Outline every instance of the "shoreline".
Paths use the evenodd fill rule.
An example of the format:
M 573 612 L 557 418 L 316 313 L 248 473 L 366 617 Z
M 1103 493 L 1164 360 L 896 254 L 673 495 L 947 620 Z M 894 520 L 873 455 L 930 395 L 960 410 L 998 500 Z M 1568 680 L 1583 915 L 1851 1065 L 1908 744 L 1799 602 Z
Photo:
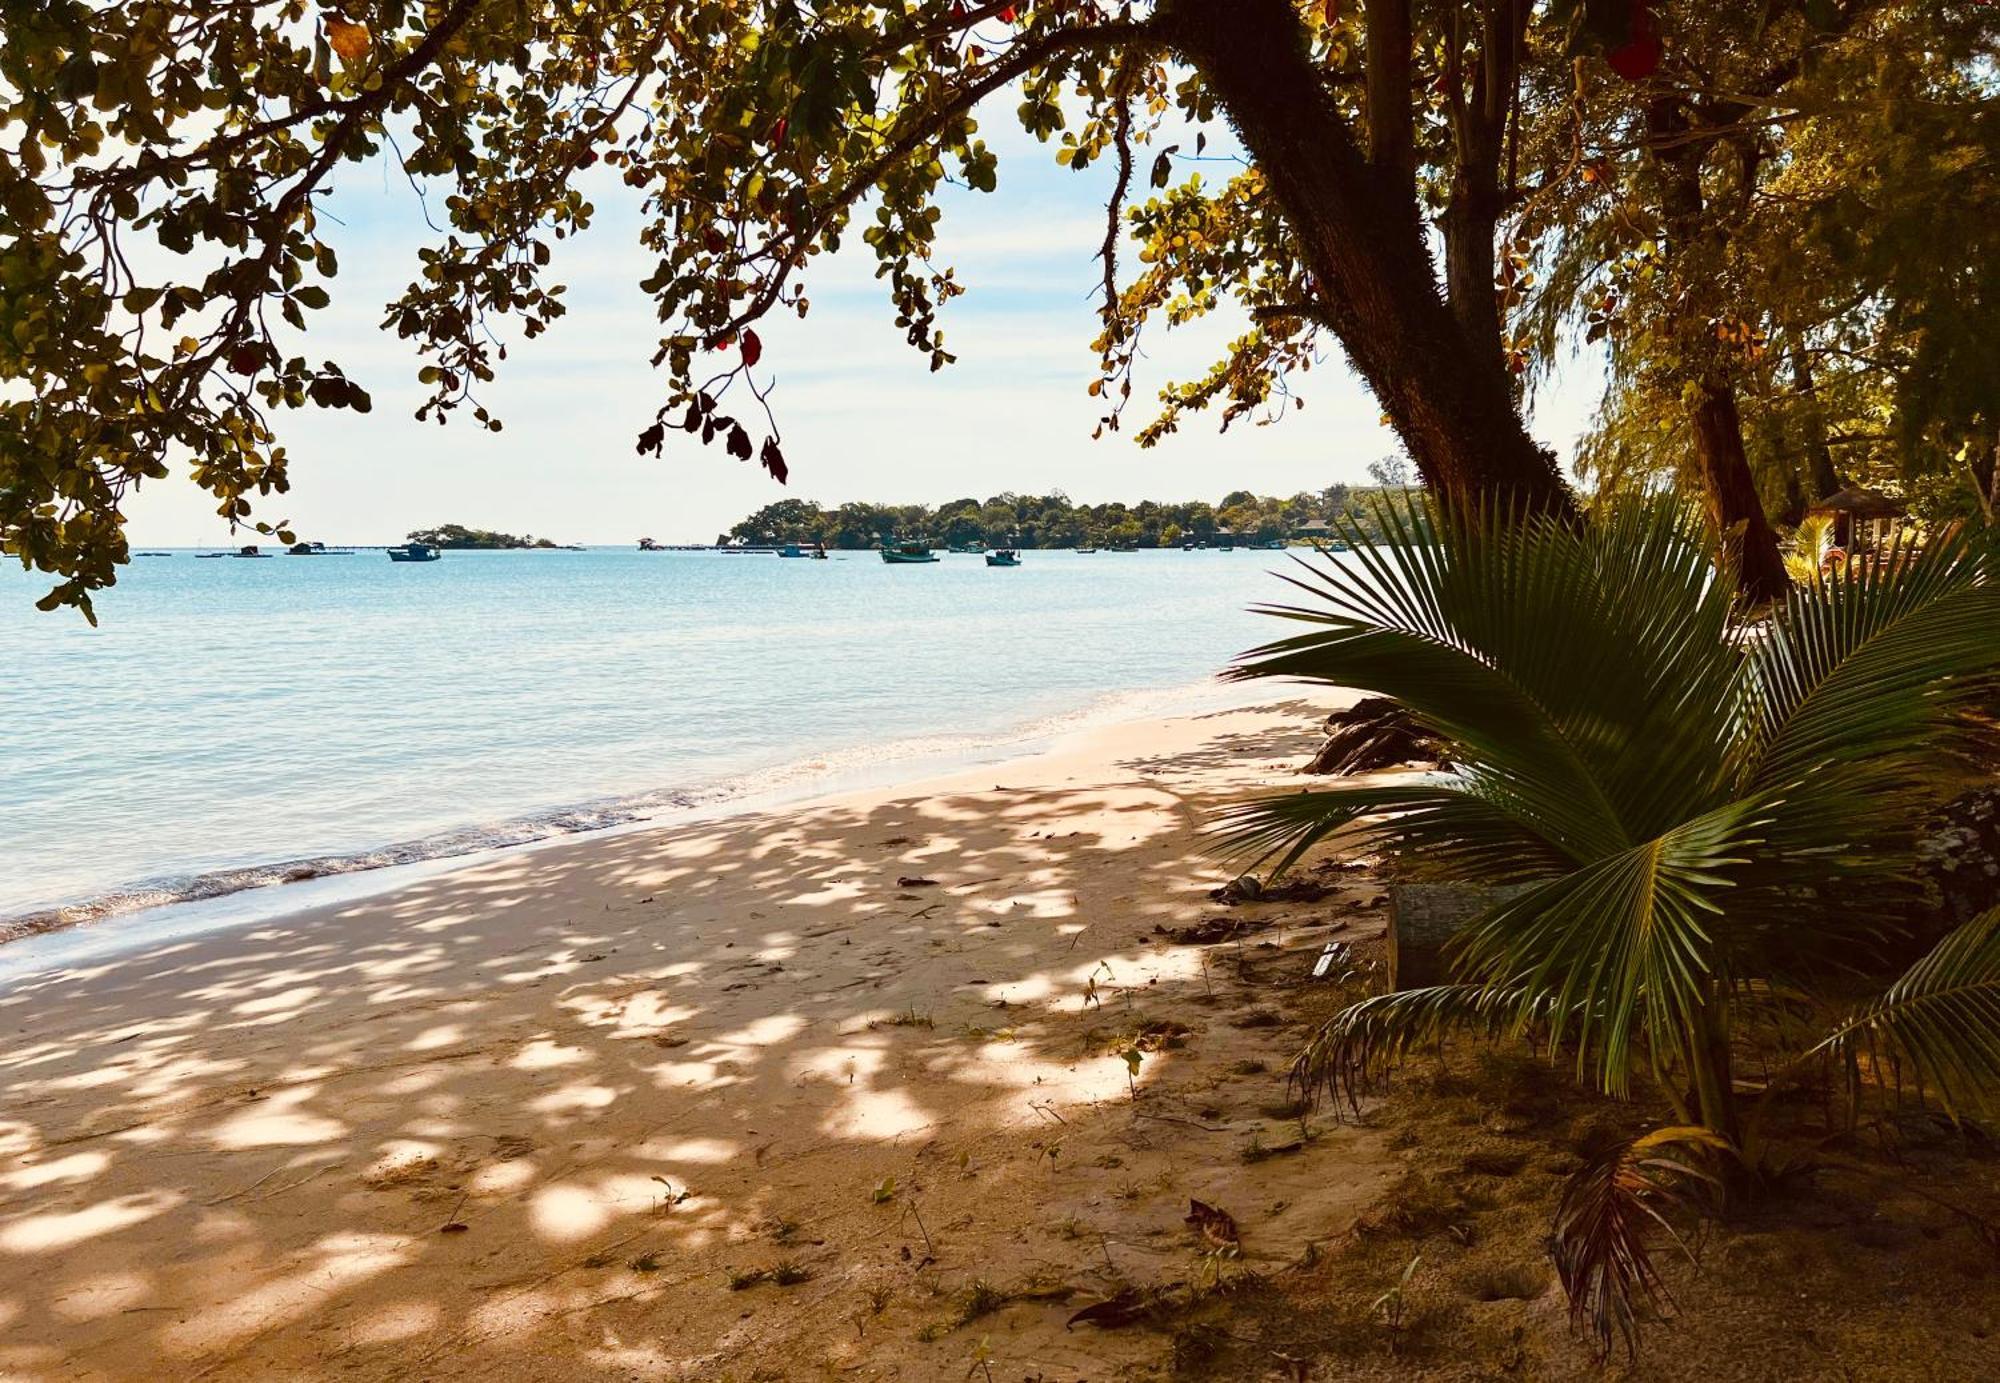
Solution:
M 989 1331 L 1007 1360 L 1098 1378 L 1158 1347 L 1143 1333 L 1067 1329 L 1078 1303 L 1186 1277 L 1188 1198 L 1236 1208 L 1253 1261 L 1286 1262 L 1380 1196 L 1399 1166 L 1378 1131 L 1324 1122 L 1307 1157 L 1265 1154 L 1302 1145 L 1282 1074 L 1298 1039 L 1270 1011 L 1270 972 L 1304 973 L 1327 939 L 1380 931 L 1371 882 L 1332 874 L 1324 903 L 1247 905 L 1257 942 L 1210 955 L 1197 935 L 1230 871 L 1206 851 L 1209 814 L 1249 793 L 1294 790 L 1327 706 L 1268 698 L 1257 705 L 1102 725 L 1037 753 L 791 806 L 501 851 L 381 895 L 288 912 L 258 925 L 155 939 L 0 986 L 1 1098 L 0 1256 L 11 1276 L 0 1368 L 8 1377 L 350 1377 L 699 1379 L 742 1364 L 815 1362 L 862 1379 L 960 1375 L 972 1340 Z M 998 1295 L 1006 1303 L 966 1334 L 953 1303 Z
M 664 788 L 553 805 L 523 815 L 364 848 L 223 867 L 188 876 L 113 885 L 85 898 L 0 918 L 0 986 L 24 970 L 22 949 L 51 938 L 90 933 L 91 941 L 50 947 L 68 956 L 126 949 L 117 933 L 187 934 L 278 917 L 304 908 L 365 899 L 484 859 L 556 844 L 813 803 L 866 789 L 903 785 L 1044 752 L 1072 737 L 1128 723 L 1229 709 L 1270 699 L 1270 689 L 1228 684 L 1211 677 L 1170 687 L 1099 694 L 1084 704 L 986 732 L 955 735 L 946 730 L 821 754 L 803 754 L 770 767 L 676 789 Z

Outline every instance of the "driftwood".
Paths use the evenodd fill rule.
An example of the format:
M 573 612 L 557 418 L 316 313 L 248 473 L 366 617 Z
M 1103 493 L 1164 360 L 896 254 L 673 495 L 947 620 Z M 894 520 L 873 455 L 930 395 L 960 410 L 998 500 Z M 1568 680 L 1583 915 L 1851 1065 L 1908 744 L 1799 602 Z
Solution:
M 1418 725 L 1408 711 L 1387 697 L 1368 697 L 1326 718 L 1329 737 L 1304 771 L 1311 774 L 1346 775 L 1376 771 L 1425 760 L 1444 768 L 1448 763 L 1443 743 Z

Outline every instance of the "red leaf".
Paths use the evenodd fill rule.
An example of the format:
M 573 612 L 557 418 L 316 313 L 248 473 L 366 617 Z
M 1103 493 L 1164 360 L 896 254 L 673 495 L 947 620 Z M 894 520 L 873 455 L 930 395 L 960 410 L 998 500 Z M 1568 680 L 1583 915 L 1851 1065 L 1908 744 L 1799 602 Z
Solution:
M 1606 54 L 1607 60 L 1614 71 L 1623 78 L 1635 81 L 1651 75 L 1658 69 L 1662 54 L 1662 49 L 1658 39 L 1648 35 L 1636 37 L 1629 43 Z
M 1652 24 L 1644 0 L 1634 0 L 1630 14 L 1630 37 L 1626 43 L 1606 53 L 1607 62 L 1617 74 L 1626 79 L 1635 81 L 1651 75 L 1659 66 L 1662 54 L 1662 46 Z
M 1016 9 L 1012 5 L 999 11 L 998 17 L 1002 22 L 1009 23 L 1014 22 L 1016 15 Z
M 754 330 L 746 329 L 742 337 L 742 354 L 744 363 L 747 367 L 756 365 L 761 357 L 761 342 Z

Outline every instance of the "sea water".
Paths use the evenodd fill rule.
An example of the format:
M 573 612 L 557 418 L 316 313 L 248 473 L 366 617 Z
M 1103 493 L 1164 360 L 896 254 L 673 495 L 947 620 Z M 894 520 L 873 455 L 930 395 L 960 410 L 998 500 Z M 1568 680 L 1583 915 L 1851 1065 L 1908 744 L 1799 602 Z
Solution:
M 1088 718 L 1175 710 L 1244 648 L 1287 631 L 1246 607 L 1296 593 L 1271 574 L 1290 562 L 1274 551 L 1025 552 L 1019 569 L 990 568 L 971 554 L 916 566 L 885 565 L 874 552 L 836 553 L 827 562 L 765 555 L 600 550 L 448 553 L 434 564 L 392 564 L 380 550 L 314 557 L 138 558 L 100 599 L 97 629 L 70 612 L 35 612 L 44 582 L 9 568 L 0 581 L 0 936 L 273 882 L 416 861 L 685 811 L 786 785 L 802 788 L 948 760 L 998 756 Z

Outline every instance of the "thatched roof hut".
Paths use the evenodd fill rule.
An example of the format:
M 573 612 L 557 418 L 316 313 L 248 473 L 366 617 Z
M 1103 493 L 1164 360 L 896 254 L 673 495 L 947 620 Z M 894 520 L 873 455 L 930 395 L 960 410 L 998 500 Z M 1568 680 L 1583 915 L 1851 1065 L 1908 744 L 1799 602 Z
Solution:
M 1809 505 L 1805 513 L 1809 515 L 1833 518 L 1835 543 L 1844 549 L 1870 548 L 1888 540 L 1897 522 L 1908 511 L 1903 502 L 1874 490 L 1850 486 Z

